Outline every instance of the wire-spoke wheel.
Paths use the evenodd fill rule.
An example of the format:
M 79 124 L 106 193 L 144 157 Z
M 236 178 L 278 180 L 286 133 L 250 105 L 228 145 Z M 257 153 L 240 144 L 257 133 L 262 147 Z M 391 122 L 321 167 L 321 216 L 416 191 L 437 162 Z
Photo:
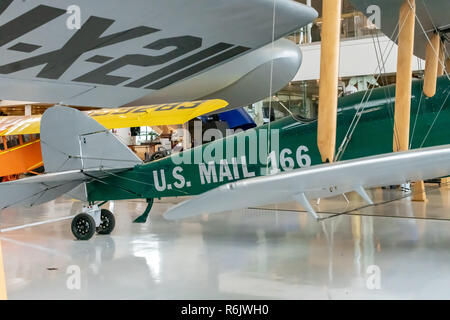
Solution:
M 162 151 L 158 151 L 151 155 L 150 160 L 150 162 L 164 158 L 167 156 L 167 153 L 166 153 Z

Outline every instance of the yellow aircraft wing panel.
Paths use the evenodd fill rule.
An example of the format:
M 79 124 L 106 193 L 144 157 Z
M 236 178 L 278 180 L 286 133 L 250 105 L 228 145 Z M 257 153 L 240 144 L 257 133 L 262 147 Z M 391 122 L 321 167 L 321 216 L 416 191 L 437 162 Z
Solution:
M 31 134 L 38 134 L 40 131 L 40 125 L 41 115 L 35 116 L 16 116 L 0 117 L 0 136 L 18 135 Z
M 155 105 L 112 109 L 101 109 L 87 112 L 91 117 L 108 129 L 112 129 L 132 127 L 183 124 L 194 118 L 226 107 L 228 104 L 225 100 L 216 99 L 214 100 L 208 100 Z M 10 116 L 8 117 L 0 117 L 0 136 L 32 134 L 40 134 L 40 124 L 41 116 Z
M 146 126 L 171 125 L 183 124 L 194 118 L 220 109 L 225 107 L 229 104 L 223 100 L 216 99 L 216 100 L 195 101 L 189 102 L 165 104 L 136 107 L 130 107 L 114 109 L 106 109 L 91 111 L 88 114 L 105 127 L 109 129 Z

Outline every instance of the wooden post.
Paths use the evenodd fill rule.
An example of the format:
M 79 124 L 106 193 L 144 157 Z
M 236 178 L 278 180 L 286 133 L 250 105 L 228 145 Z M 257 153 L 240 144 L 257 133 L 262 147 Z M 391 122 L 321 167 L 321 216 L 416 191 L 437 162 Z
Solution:
M 394 125 L 393 152 L 409 150 L 410 116 L 412 76 L 412 66 L 414 42 L 415 14 L 416 7 L 415 0 L 405 0 L 400 8 L 399 21 L 398 58 L 397 63 L 396 91 Z M 413 200 L 418 201 L 426 201 L 425 189 L 423 181 L 418 181 L 413 184 Z
M 450 190 L 450 177 L 445 177 L 447 178 L 442 178 L 441 181 L 441 187 L 444 188 L 449 188 Z
M 450 58 L 447 58 L 446 61 L 446 70 L 447 74 L 450 74 Z
M 438 73 L 439 58 L 440 52 L 440 35 L 437 33 L 431 37 L 430 41 L 427 45 L 426 49 L 425 72 L 423 90 L 424 94 L 429 97 L 433 97 L 436 92 L 436 85 Z
M 337 95 L 339 63 L 339 48 L 340 34 L 341 12 L 341 0 L 323 0 L 323 21 L 321 39 L 321 54 L 319 100 L 318 119 L 318 146 L 323 162 L 333 162 L 335 153 L 336 135 L 337 109 Z
M 183 147 L 183 151 L 187 150 L 191 148 L 191 136 L 189 130 L 189 122 L 188 122 L 182 125 L 183 132 L 183 136 L 182 139 L 183 139 L 182 143 Z
M 412 199 L 413 201 L 417 201 L 426 202 L 427 200 L 424 181 L 418 181 L 413 183 L 413 194 Z
M 426 50 L 425 73 L 423 91 L 426 96 L 431 97 L 435 96 L 436 90 L 436 86 L 438 74 L 439 66 L 440 63 L 439 58 L 441 50 L 441 42 L 440 35 L 437 33 L 431 37 L 430 41 L 427 45 Z M 413 193 L 412 200 L 417 201 L 426 202 L 427 200 L 424 181 L 418 181 L 413 184 Z
M 3 135 L 2 140 L 4 147 L 5 152 L 7 149 L 8 151 L 7 140 L 6 136 L 5 135 L 4 137 Z
M 25 105 L 24 110 L 24 115 L 27 116 L 31 116 L 32 114 L 32 106 L 30 105 Z
M 399 28 L 398 51 L 395 106 L 394 127 L 393 152 L 408 150 L 409 146 L 410 118 L 412 71 L 413 50 L 414 40 L 415 14 L 415 0 L 405 0 L 400 9 Z
M 444 44 L 442 43 L 440 43 L 439 57 L 439 61 L 438 66 L 437 76 L 442 76 L 444 73 L 445 60 L 444 51 Z
M 0 242 L 0 300 L 7 300 L 6 278 L 5 276 L 3 258 L 1 242 L 1 239 Z

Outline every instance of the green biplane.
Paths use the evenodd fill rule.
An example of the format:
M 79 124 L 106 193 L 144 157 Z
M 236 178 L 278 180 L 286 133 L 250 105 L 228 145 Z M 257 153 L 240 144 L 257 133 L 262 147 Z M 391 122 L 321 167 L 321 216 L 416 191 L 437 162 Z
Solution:
M 0 209 L 19 204 L 33 206 L 52 200 L 66 193 L 89 203 L 72 221 L 72 231 L 77 239 L 87 240 L 97 232 L 101 234 L 111 233 L 114 227 L 114 215 L 106 209 L 100 209 L 101 205 L 111 200 L 146 199 L 149 207 L 135 222 L 145 222 L 155 198 L 186 196 L 196 196 L 170 209 L 165 215 L 169 220 L 251 206 L 285 201 L 296 200 L 314 217 L 319 218 L 307 199 L 329 197 L 352 191 L 358 192 L 367 202 L 372 203 L 365 188 L 447 176 L 450 174 L 450 80 L 445 76 L 438 79 L 436 96 L 429 98 L 422 94 L 423 81 L 413 81 L 410 138 L 412 151 L 392 153 L 393 143 L 395 86 L 384 87 L 339 98 L 337 137 L 340 146 L 337 153 L 338 162 L 323 165 L 317 146 L 317 121 L 301 119 L 293 115 L 266 125 L 225 137 L 154 162 L 144 164 L 125 146 L 97 122 L 76 110 L 59 106 L 48 109 L 41 120 L 41 139 L 44 163 L 47 174 L 0 185 Z

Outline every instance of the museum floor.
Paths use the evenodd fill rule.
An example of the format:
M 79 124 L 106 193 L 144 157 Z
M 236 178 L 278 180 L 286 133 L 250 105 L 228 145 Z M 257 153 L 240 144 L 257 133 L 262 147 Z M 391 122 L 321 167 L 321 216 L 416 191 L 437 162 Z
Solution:
M 113 204 L 117 220 L 116 228 L 111 236 L 96 236 L 88 242 L 75 241 L 70 229 L 70 216 L 79 210 L 80 203 L 62 199 L 31 209 L 7 209 L 0 214 L 0 239 L 2 244 L 9 299 L 272 299 L 407 299 L 450 298 L 450 190 L 431 184 L 427 186 L 429 202 L 412 202 L 407 198 L 395 200 L 402 196 L 400 191 L 376 189 L 370 192 L 378 206 L 366 208 L 357 194 L 349 194 L 350 204 L 342 197 L 322 200 L 316 209 L 322 212 L 321 217 L 329 217 L 321 222 L 316 222 L 296 204 L 292 203 L 258 209 L 250 209 L 189 219 L 177 222 L 163 220 L 162 213 L 180 199 L 165 199 L 155 202 L 151 215 L 151 221 L 144 224 L 132 224 L 132 220 L 145 209 L 145 201 L 118 201 Z M 336 216 L 331 213 L 348 213 Z

